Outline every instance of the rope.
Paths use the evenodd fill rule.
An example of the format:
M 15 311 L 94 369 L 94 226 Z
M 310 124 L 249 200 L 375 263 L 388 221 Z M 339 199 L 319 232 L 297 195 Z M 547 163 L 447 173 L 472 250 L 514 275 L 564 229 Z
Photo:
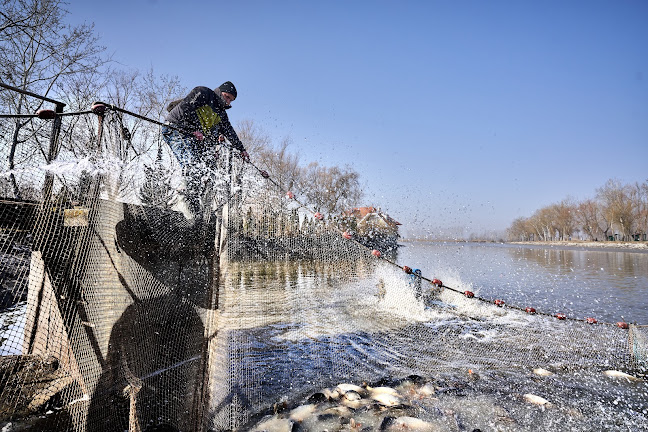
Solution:
M 439 279 L 430 279 L 422 275 L 412 273 L 411 268 L 384 257 L 380 251 L 372 250 L 353 235 L 336 227 L 335 229 L 346 239 L 354 242 L 371 253 L 376 258 L 384 261 L 393 266 L 398 268 L 427 282 L 436 288 L 447 289 L 451 291 L 479 301 L 532 314 L 554 317 L 563 321 L 571 321 L 612 326 L 616 326 L 627 329 L 627 323 L 621 322 L 615 323 L 601 322 L 593 318 L 577 318 L 558 313 L 554 314 L 535 310 L 535 308 L 523 307 L 509 304 L 500 299 L 489 299 L 475 295 L 468 291 L 462 292 L 455 288 L 445 285 Z M 183 128 L 155 120 L 108 103 L 100 102 L 95 102 L 90 110 L 60 114 L 57 115 L 65 116 L 95 113 L 101 118 L 105 109 L 117 111 L 160 126 L 164 126 L 186 134 L 192 132 Z M 259 175 L 274 185 L 277 189 L 282 190 L 282 186 L 266 172 L 248 159 L 243 159 L 243 161 L 253 167 Z M 311 209 L 305 204 L 295 197 L 291 191 L 284 191 L 288 197 L 310 212 L 314 219 L 324 223 L 324 218 L 322 214 Z M 0 115 L 0 118 L 28 118 L 39 117 L 39 114 L 17 114 L 13 115 Z M 230 149 L 235 149 L 230 144 L 222 143 L 220 144 Z M 228 196 L 226 202 L 235 196 L 237 191 Z
M 44 118 L 42 114 L 35 113 L 33 114 L 0 114 L 0 119 L 7 118 Z M 52 111 L 50 115 L 60 117 L 90 114 L 94 112 L 91 110 L 85 110 L 81 111 L 62 113 L 56 113 Z M 46 110 L 44 111 L 50 112 L 50 110 Z M 44 119 L 50 119 L 49 117 Z
M 333 228 L 341 234 L 344 238 L 355 243 L 371 253 L 375 257 L 388 263 L 389 264 L 402 270 L 409 275 L 415 276 L 427 282 L 435 288 L 446 289 L 471 299 L 507 308 L 516 310 L 530 314 L 534 314 L 557 318 L 562 321 L 572 321 L 591 324 L 597 324 L 629 329 L 629 325 L 624 322 L 619 322 L 615 323 L 599 321 L 594 318 L 581 318 L 571 317 L 561 313 L 554 314 L 538 311 L 534 308 L 511 305 L 500 299 L 489 299 L 475 295 L 469 291 L 462 292 L 458 289 L 447 286 L 437 279 L 430 279 L 422 275 L 414 273 L 410 267 L 398 263 L 385 257 L 379 250 L 372 250 L 358 239 L 346 231 L 343 231 L 338 227 Z M 309 211 L 315 220 L 325 224 L 324 217 L 320 213 L 313 210 L 296 198 L 291 191 L 284 191 L 287 196 Z M 282 187 L 264 170 L 263 170 L 250 161 L 247 161 L 261 176 L 282 191 Z M 639 327 L 648 327 L 648 326 L 638 325 L 635 322 L 634 326 Z
M 120 345 L 121 351 L 120 350 L 121 355 L 120 362 L 121 370 L 128 384 L 126 386 L 123 391 L 124 395 L 125 396 L 129 397 L 129 432 L 139 432 L 141 431 L 137 416 L 137 394 L 141 389 L 143 384 L 142 380 L 134 375 L 130 370 L 126 357 L 127 352 L 123 344 Z

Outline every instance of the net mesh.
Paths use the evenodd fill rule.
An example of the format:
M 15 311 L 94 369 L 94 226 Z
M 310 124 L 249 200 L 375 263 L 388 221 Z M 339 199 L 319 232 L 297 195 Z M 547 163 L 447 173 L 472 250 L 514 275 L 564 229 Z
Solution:
M 358 236 L 359 227 L 344 219 L 321 217 L 250 164 L 246 164 L 221 145 L 215 164 L 201 168 L 201 215 L 190 214 L 182 193 L 186 187 L 180 167 L 162 141 L 158 125 L 138 122 L 116 109 L 99 116 L 89 113 L 65 117 L 59 133 L 49 121 L 20 119 L 19 146 L 12 146 L 17 119 L 0 119 L 4 160 L 11 160 L 0 175 L 0 273 L 0 419 L 38 430 L 313 430 L 545 430 L 560 427 L 572 430 L 645 430 L 648 423 L 648 395 L 643 375 L 647 366 L 647 327 L 632 325 L 625 329 L 603 323 L 593 325 L 577 320 L 559 321 L 552 317 L 494 305 L 403 271 L 395 249 L 378 257 L 371 253 L 376 244 L 393 245 L 393 233 L 371 239 Z

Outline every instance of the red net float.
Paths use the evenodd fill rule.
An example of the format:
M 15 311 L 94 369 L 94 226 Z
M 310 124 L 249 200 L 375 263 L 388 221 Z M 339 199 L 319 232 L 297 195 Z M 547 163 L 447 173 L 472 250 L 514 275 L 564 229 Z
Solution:
M 263 170 L 262 171 L 261 169 L 260 174 L 263 178 L 267 178 L 266 179 L 270 177 L 270 176 L 267 171 Z
M 293 193 L 290 191 L 289 190 L 286 194 L 286 197 L 290 199 L 293 199 L 294 197 L 294 193 Z
M 617 322 L 617 326 L 622 329 L 629 329 L 629 324 L 625 322 Z
M 407 266 L 403 266 L 403 271 L 407 274 L 412 274 L 412 270 L 411 268 Z
M 532 307 L 526 307 L 525 310 L 526 313 L 530 314 L 534 314 L 536 313 L 536 309 Z
M 465 291 L 464 294 L 467 298 L 472 298 L 474 297 L 474 293 L 470 291 Z
M 317 220 L 321 220 L 323 219 L 323 215 L 319 212 L 317 212 L 314 214 L 314 218 L 319 219 Z
M 560 320 L 564 320 L 566 319 L 566 315 L 561 313 L 557 313 L 553 316 L 556 316 L 554 317 Z
M 494 302 L 494 304 L 500 307 L 502 307 L 505 303 L 504 301 L 500 299 L 496 299 Z
M 40 119 L 50 120 L 55 118 L 57 113 L 53 110 L 47 109 L 41 109 L 36 112 L 36 116 Z
M 92 104 L 91 109 L 92 112 L 98 115 L 101 115 L 105 113 L 106 109 L 106 105 L 100 102 L 96 102 Z
M 591 317 L 587 317 L 589 318 L 586 318 L 586 322 L 589 324 L 597 324 L 597 322 L 596 318 Z
M 352 238 L 352 234 L 350 232 L 346 231 L 341 235 L 346 239 L 350 239 Z
M 432 280 L 432 283 L 438 287 L 442 287 L 443 285 L 442 281 L 438 279 L 436 279 L 436 278 Z
M 381 257 L 381 252 L 379 250 L 373 249 L 375 250 L 371 250 L 373 251 L 371 252 L 373 256 L 377 257 Z

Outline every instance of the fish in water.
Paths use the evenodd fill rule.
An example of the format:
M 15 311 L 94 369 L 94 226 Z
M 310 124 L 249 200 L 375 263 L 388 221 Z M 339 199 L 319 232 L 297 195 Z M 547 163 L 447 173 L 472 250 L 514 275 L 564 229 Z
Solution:
M 607 370 L 602 373 L 605 375 L 612 378 L 618 378 L 625 379 L 629 381 L 643 381 L 643 379 L 636 377 L 633 376 L 623 372 L 615 370 Z
M 291 420 L 273 417 L 258 424 L 253 430 L 253 432 L 292 432 L 294 424 Z
M 296 422 L 300 422 L 304 421 L 308 417 L 312 416 L 316 409 L 316 404 L 306 404 L 308 405 L 303 405 L 293 409 L 289 415 L 289 419 Z
M 438 426 L 420 419 L 413 417 L 404 416 L 395 418 L 396 417 L 386 416 L 380 426 L 380 431 L 404 431 L 427 432 L 433 432 L 439 430 Z
M 386 393 L 376 393 L 378 394 L 373 394 L 369 397 L 381 405 L 389 407 L 397 406 L 402 404 L 401 398 L 397 395 Z
M 524 399 L 524 400 L 530 403 L 541 406 L 544 408 L 549 408 L 553 406 L 553 404 L 547 400 L 539 396 L 529 393 L 523 395 Z
M 399 396 L 399 392 L 395 389 L 390 387 L 373 387 L 367 386 L 367 392 L 368 390 L 370 396 L 373 397 L 374 395 L 385 394 L 389 394 L 395 396 Z
M 534 370 L 533 368 L 533 373 L 540 376 L 549 376 L 553 375 L 553 372 L 550 371 L 542 368 L 535 368 Z
M 321 393 L 328 399 L 331 400 L 336 400 L 340 397 L 342 393 L 336 388 L 334 389 L 327 388 L 323 389 Z
M 350 391 L 351 391 L 355 392 L 359 394 L 363 394 L 365 393 L 365 389 L 364 388 L 357 385 L 352 384 L 342 383 L 337 386 L 336 389 L 341 394 L 345 394 Z
M 364 405 L 362 397 L 358 392 L 354 391 L 348 391 L 341 397 L 341 402 L 343 405 L 353 409 L 357 409 Z

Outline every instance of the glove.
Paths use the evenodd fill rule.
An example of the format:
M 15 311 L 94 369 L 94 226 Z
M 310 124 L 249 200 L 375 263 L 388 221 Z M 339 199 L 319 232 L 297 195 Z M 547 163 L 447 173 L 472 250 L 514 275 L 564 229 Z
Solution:
M 204 136 L 199 130 L 193 132 L 194 137 L 199 141 L 203 141 L 204 140 Z
M 241 152 L 240 155 L 244 162 L 250 162 L 250 158 L 248 153 L 245 150 Z

